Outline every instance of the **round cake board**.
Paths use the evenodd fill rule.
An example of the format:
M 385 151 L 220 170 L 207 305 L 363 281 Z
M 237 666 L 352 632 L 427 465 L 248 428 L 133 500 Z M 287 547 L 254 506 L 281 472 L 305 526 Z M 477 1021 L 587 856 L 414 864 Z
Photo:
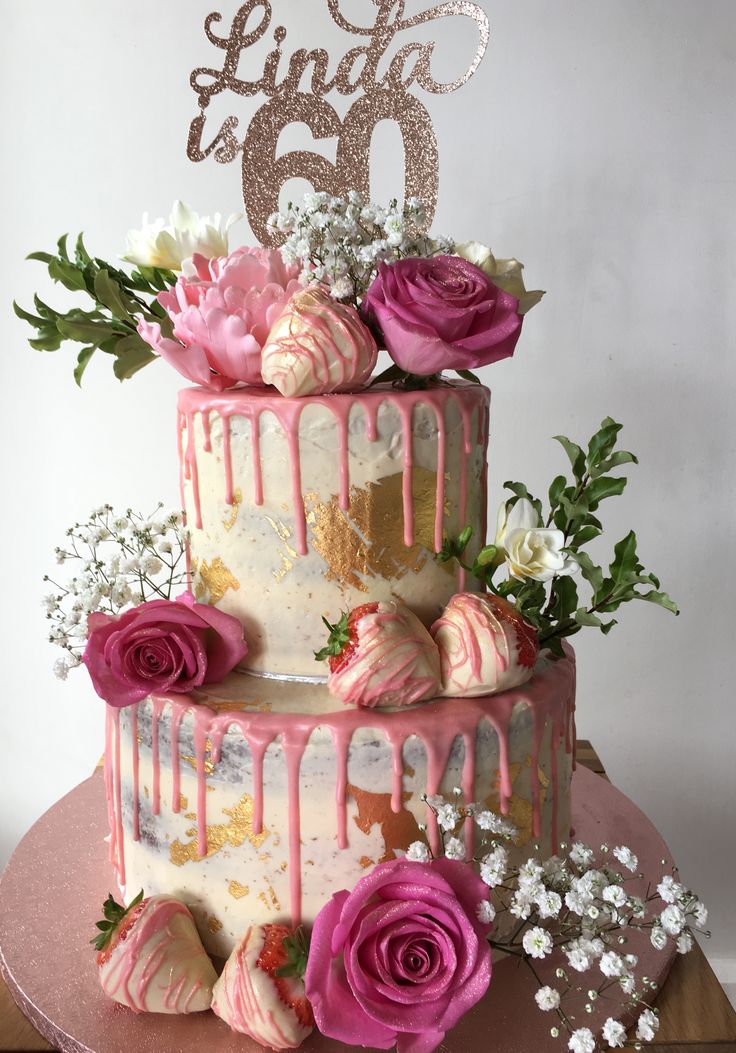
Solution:
M 102 776 L 97 773 L 55 804 L 30 830 L 15 851 L 0 881 L 0 968 L 13 997 L 39 1032 L 62 1053 L 189 1053 L 205 1049 L 217 1053 L 261 1053 L 262 1047 L 245 1036 L 235 1034 L 211 1012 L 187 1015 L 136 1014 L 104 997 L 99 984 L 94 952 L 90 945 L 102 902 L 114 884 L 106 846 L 107 820 Z M 442 1053 L 472 1053 L 491 1049 L 495 1053 L 542 1053 L 565 1050 L 567 1042 L 549 1035 L 557 1017 L 538 1010 L 533 998 L 537 983 L 520 959 L 506 957 L 496 962 L 487 996 L 444 1038 Z M 628 884 L 633 893 L 643 894 L 648 879 L 656 883 L 663 872 L 662 859 L 672 859 L 663 840 L 646 816 L 622 793 L 585 768 L 578 768 L 573 777 L 573 821 L 576 838 L 594 846 L 626 844 L 639 856 L 642 890 Z M 662 986 L 672 962 L 673 953 L 655 951 L 645 934 L 631 932 L 625 947 L 616 949 L 639 955 L 638 975 L 646 975 Z M 595 1001 L 593 1014 L 586 1013 L 584 990 L 573 1010 L 577 1026 L 598 1029 L 609 1015 L 629 1023 L 624 997 L 615 984 L 606 997 Z M 307 1053 L 346 1053 L 348 1047 L 314 1032 L 301 1048 Z M 554 969 L 567 963 L 559 952 L 537 965 L 544 982 L 559 986 Z M 599 979 L 592 972 L 580 974 L 569 971 L 572 979 L 586 988 Z

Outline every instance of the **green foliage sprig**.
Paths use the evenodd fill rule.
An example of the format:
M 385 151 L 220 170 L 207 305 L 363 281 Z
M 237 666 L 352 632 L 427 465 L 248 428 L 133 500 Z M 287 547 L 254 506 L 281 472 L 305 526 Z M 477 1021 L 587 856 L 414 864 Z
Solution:
M 531 503 L 537 515 L 539 528 L 561 530 L 564 539 L 562 551 L 577 563 L 581 578 L 589 585 L 590 596 L 581 603 L 578 586 L 572 576 L 557 576 L 549 582 L 512 576 L 498 583 L 493 580 L 497 571 L 507 563 L 505 549 L 494 544 L 485 546 L 470 564 L 464 561 L 464 555 L 472 535 L 468 526 L 455 539 L 446 539 L 437 559 L 441 562 L 455 560 L 478 579 L 493 593 L 513 602 L 524 618 L 538 630 L 541 645 L 559 656 L 563 654 L 561 639 L 575 634 L 588 625 L 607 635 L 616 623 L 616 619 L 604 617 L 617 611 L 622 604 L 634 600 L 641 600 L 659 605 L 677 615 L 678 607 L 666 592 L 661 591 L 659 579 L 642 567 L 637 552 L 637 538 L 633 530 L 615 545 L 607 573 L 584 548 L 602 534 L 603 526 L 597 514 L 602 500 L 623 494 L 627 479 L 609 474 L 624 464 L 639 464 L 636 456 L 628 451 L 615 449 L 622 426 L 607 416 L 585 449 L 563 436 L 554 436 L 564 449 L 570 462 L 572 479 L 560 474 L 553 480 L 548 492 L 548 511 L 545 517 L 542 502 L 531 494 L 524 483 L 508 481 L 503 486 L 514 495 L 506 501 L 507 514 L 522 499 Z
M 61 313 L 34 295 L 35 314 L 14 303 L 15 314 L 37 330 L 37 336 L 28 342 L 35 350 L 56 352 L 63 342 L 81 344 L 74 373 L 77 384 L 81 386 L 82 377 L 94 353 L 99 350 L 114 357 L 113 372 L 120 381 L 127 379 L 158 357 L 138 334 L 136 317 L 141 316 L 150 323 L 158 323 L 165 337 L 173 336 L 171 321 L 156 299 L 158 293 L 171 287 L 177 279 L 173 272 L 157 268 L 139 267 L 128 274 L 103 260 L 89 256 L 80 233 L 71 256 L 67 247 L 68 235 L 61 236 L 57 244 L 57 253 L 33 252 L 27 258 L 45 263 L 51 278 L 73 292 L 82 293 L 94 302 L 93 310 L 75 308 Z

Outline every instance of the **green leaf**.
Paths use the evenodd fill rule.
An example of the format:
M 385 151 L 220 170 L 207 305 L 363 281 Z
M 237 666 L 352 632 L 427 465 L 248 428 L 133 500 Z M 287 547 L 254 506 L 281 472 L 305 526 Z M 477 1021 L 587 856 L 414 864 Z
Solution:
M 103 914 L 105 920 L 96 922 L 96 926 L 99 932 L 90 942 L 99 951 L 103 951 L 110 941 L 123 918 L 143 900 L 143 889 L 130 903 L 127 907 L 117 903 L 110 892 L 103 905 Z
M 651 591 L 646 593 L 636 593 L 637 598 L 656 604 L 675 614 L 676 616 L 680 614 L 679 606 L 671 599 L 667 593 L 659 591 Z
M 96 347 L 107 337 L 120 333 L 111 323 L 99 321 L 73 320 L 60 318 L 58 322 L 59 333 L 66 339 L 82 343 L 93 343 Z
M 567 481 L 566 477 L 562 475 L 558 475 L 553 481 L 549 489 L 549 503 L 552 510 L 556 509 L 561 495 L 567 486 Z
M 38 336 L 29 340 L 28 342 L 32 349 L 43 351 L 57 351 L 61 345 L 62 341 L 55 327 L 46 325 L 38 329 Z
M 382 372 L 372 379 L 370 386 L 372 387 L 380 383 L 394 383 L 405 380 L 408 374 L 394 363 Z
M 477 385 L 481 385 L 481 380 L 474 374 L 471 371 L 463 369 L 455 370 L 461 378 L 465 380 L 473 383 Z
M 77 360 L 77 364 L 74 370 L 74 378 L 77 385 L 81 388 L 81 383 L 83 375 L 96 349 L 93 345 L 82 349 L 79 354 Z
M 582 481 L 585 473 L 586 461 L 584 452 L 579 446 L 564 436 L 558 435 L 553 438 L 562 445 L 571 463 L 575 478 L 578 482 Z
M 608 569 L 615 586 L 620 586 L 629 582 L 632 578 L 636 578 L 643 569 L 637 558 L 637 539 L 633 530 L 614 547 L 614 559 Z
M 609 456 L 615 446 L 618 434 L 623 427 L 608 416 L 601 423 L 601 428 L 589 441 L 587 462 L 589 466 L 597 465 L 601 459 Z
M 98 301 L 108 308 L 115 317 L 133 323 L 133 317 L 131 312 L 135 311 L 135 303 L 121 289 L 119 285 L 111 279 L 107 270 L 103 269 L 98 272 L 94 279 L 94 291 Z
M 16 301 L 13 301 L 13 309 L 16 316 L 35 327 L 39 327 L 45 325 L 45 320 L 39 316 L 32 314 L 20 307 Z
M 69 259 L 67 251 L 67 244 L 68 234 L 64 234 L 59 239 L 57 243 L 58 255 L 62 260 L 68 261 Z
M 588 501 L 589 509 L 595 511 L 601 501 L 608 497 L 621 495 L 627 484 L 627 479 L 624 477 L 616 477 L 604 476 L 593 480 L 589 485 L 585 491 Z
M 595 526 L 590 525 L 581 527 L 574 535 L 571 540 L 568 547 L 575 550 L 593 540 L 601 534 L 601 529 Z
M 113 365 L 113 370 L 116 377 L 122 381 L 130 378 L 143 368 L 158 358 L 148 345 L 138 338 L 140 345 L 127 351 L 122 354 L 118 354 Z M 131 338 L 124 338 L 119 344 L 124 343 Z
M 605 635 L 609 635 L 608 634 L 614 626 L 618 624 L 617 619 L 612 619 L 607 622 L 601 623 L 600 628 L 601 632 Z
M 27 260 L 39 261 L 48 265 L 55 257 L 48 253 L 39 251 L 31 253 L 26 256 Z
M 349 612 L 343 612 L 337 623 L 331 624 L 323 615 L 322 620 L 329 632 L 327 645 L 319 651 L 314 652 L 315 660 L 320 662 L 332 657 L 340 657 L 345 646 L 350 642 Z
M 584 552 L 575 552 L 575 556 L 580 566 L 583 578 L 590 584 L 595 597 L 599 594 L 603 583 L 603 573 L 601 568 L 595 564 L 589 555 Z
M 87 291 L 83 273 L 73 263 L 59 259 L 51 261 L 48 267 L 49 273 L 53 280 L 58 281 L 71 291 Z
M 582 626 L 599 627 L 603 624 L 601 619 L 584 608 L 580 608 L 574 612 L 574 619 L 577 624 Z
M 83 267 L 92 262 L 84 244 L 83 235 L 81 232 L 77 238 L 75 248 L 75 259 L 78 265 Z
M 475 566 L 479 568 L 484 568 L 492 564 L 496 557 L 498 551 L 496 545 L 488 545 L 481 549 L 475 560 Z
M 559 622 L 566 620 L 576 608 L 578 600 L 577 587 L 571 575 L 555 579 L 552 588 L 552 597 L 554 605 L 552 609 L 555 619 Z
M 630 463 L 639 464 L 638 459 L 634 454 L 627 451 L 619 451 L 614 453 L 609 457 L 599 462 L 597 466 L 591 468 L 590 473 L 594 479 L 622 465 Z

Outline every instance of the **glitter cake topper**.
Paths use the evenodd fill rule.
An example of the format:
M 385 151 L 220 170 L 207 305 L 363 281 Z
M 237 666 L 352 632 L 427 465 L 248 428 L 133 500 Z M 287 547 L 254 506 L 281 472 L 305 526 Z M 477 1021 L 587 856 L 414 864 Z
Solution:
M 354 25 L 340 12 L 340 0 L 326 0 L 329 16 L 340 29 L 365 41 L 347 50 L 334 68 L 327 50 L 298 48 L 286 60 L 283 47 L 288 30 L 278 23 L 273 30 L 274 47 L 267 55 L 260 79 L 242 80 L 237 73 L 243 53 L 265 37 L 273 25 L 271 0 L 247 0 L 238 10 L 228 31 L 224 31 L 222 14 L 212 11 L 205 20 L 205 32 L 211 44 L 225 53 L 221 68 L 197 67 L 189 81 L 199 100 L 199 113 L 191 122 L 186 152 L 191 161 L 201 161 L 213 154 L 218 163 L 231 163 L 242 151 L 242 180 L 244 205 L 253 232 L 263 245 L 275 243 L 275 236 L 267 229 L 267 218 L 279 208 L 279 192 L 288 179 L 303 178 L 316 189 L 338 195 L 353 189 L 370 196 L 370 151 L 375 126 L 384 119 L 397 123 L 403 139 L 405 160 L 405 195 L 423 198 L 429 223 L 434 215 L 438 191 L 438 147 L 428 110 L 410 90 L 413 85 L 435 95 L 457 90 L 473 76 L 484 56 L 489 39 L 489 20 L 478 4 L 465 0 L 448 0 L 405 19 L 405 0 L 371 0 L 377 9 L 373 25 Z M 423 24 L 441 20 L 453 15 L 473 19 L 480 35 L 475 56 L 463 73 L 451 82 L 438 82 L 431 71 L 436 42 L 399 42 L 392 58 L 389 54 L 397 36 Z M 208 144 L 203 146 L 209 101 L 227 90 L 245 98 L 262 94 L 268 98 L 253 117 L 241 142 L 237 135 L 238 117 L 228 116 Z M 337 140 L 336 163 L 313 151 L 295 150 L 277 157 L 278 140 L 283 130 L 293 123 L 306 124 L 315 140 Z M 345 97 L 362 92 L 342 120 L 326 97 L 332 90 Z M 386 71 L 379 76 L 377 67 L 386 58 Z

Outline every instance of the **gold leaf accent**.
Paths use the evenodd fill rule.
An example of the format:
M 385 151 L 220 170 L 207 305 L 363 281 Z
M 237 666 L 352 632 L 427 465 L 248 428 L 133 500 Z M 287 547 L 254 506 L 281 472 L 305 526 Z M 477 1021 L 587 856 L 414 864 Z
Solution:
M 242 492 L 240 488 L 235 488 L 233 495 L 233 502 L 231 512 L 227 519 L 223 522 L 223 526 L 226 531 L 230 531 L 236 522 L 240 506 L 243 500 Z
M 215 934 L 220 931 L 223 927 L 223 923 L 217 918 L 213 915 L 207 917 L 207 925 L 211 933 Z
M 533 838 L 533 805 L 531 801 L 514 792 L 514 786 L 522 769 L 522 764 L 518 763 L 511 763 L 508 767 L 512 785 L 512 795 L 509 801 L 509 808 L 507 816 L 517 828 L 518 835 L 514 842 L 520 847 Z M 486 805 L 490 810 L 500 813 L 500 771 L 497 770 L 493 793 L 486 800 Z M 546 803 L 549 779 L 540 771 L 540 808 Z M 531 765 L 531 760 L 528 756 L 523 766 L 528 769 Z
M 265 516 L 267 521 L 282 542 L 284 551 L 279 552 L 281 563 L 280 568 L 272 573 L 277 582 L 281 582 L 287 573 L 293 569 L 294 561 L 298 558 L 298 553 L 289 542 L 292 535 L 291 529 L 284 524 L 281 520 L 277 520 L 269 516 Z
M 203 560 L 197 573 L 192 562 L 192 579 L 198 574 L 198 579 L 195 583 L 195 597 L 201 601 L 206 595 L 209 604 L 216 604 L 222 599 L 228 589 L 239 590 L 240 582 L 235 577 L 220 557 L 216 557 L 211 563 Z
M 361 868 L 366 869 L 374 865 L 374 860 L 367 856 L 363 855 L 359 861 Z
M 230 817 L 230 822 L 206 826 L 207 847 L 206 858 L 215 855 L 227 845 L 238 848 L 248 840 L 253 847 L 258 849 L 269 835 L 269 831 L 265 829 L 257 836 L 253 831 L 253 798 L 245 793 L 232 809 L 222 808 L 223 814 Z M 183 866 L 187 861 L 199 862 L 198 845 L 195 830 L 186 834 L 193 839 L 182 843 L 178 838 L 170 845 L 170 861 L 177 866 Z
M 365 488 L 351 486 L 349 510 L 344 512 L 339 506 L 339 498 L 335 494 L 327 503 L 321 502 L 315 493 L 306 494 L 305 501 L 313 548 L 321 555 L 328 567 L 325 577 L 367 593 L 370 579 L 399 580 L 408 574 L 420 572 L 432 557 L 434 545 L 437 473 L 417 465 L 412 470 L 413 524 L 415 543 L 410 547 L 405 546 L 402 507 L 403 474 L 399 472 L 368 484 Z M 455 573 L 449 563 L 444 565 L 450 574 Z
M 180 793 L 179 800 L 179 812 L 186 812 L 188 809 L 188 798 L 184 795 Z
M 197 769 L 197 761 L 195 756 L 180 754 L 179 756 L 181 760 L 187 763 L 196 771 Z M 203 769 L 206 776 L 210 776 L 214 773 L 215 767 L 214 763 L 212 761 L 205 759 Z
M 236 899 L 242 898 L 248 895 L 250 891 L 249 887 L 235 880 L 230 880 L 228 887 L 228 891 L 231 896 Z
M 278 898 L 272 886 L 268 885 L 266 891 L 261 891 L 258 895 L 258 899 L 263 903 L 267 910 L 278 912 L 282 909 Z
M 391 804 L 392 797 L 390 793 L 373 793 L 348 784 L 347 790 L 356 803 L 359 814 L 353 818 L 361 832 L 368 834 L 374 825 L 379 825 L 384 844 L 384 852 L 378 862 L 384 862 L 394 859 L 396 848 L 405 851 L 413 841 L 421 839 L 421 834 L 416 820 L 412 813 L 403 807 L 398 813 L 393 812 Z M 413 795 L 405 790 L 402 794 L 402 801 L 406 802 Z

